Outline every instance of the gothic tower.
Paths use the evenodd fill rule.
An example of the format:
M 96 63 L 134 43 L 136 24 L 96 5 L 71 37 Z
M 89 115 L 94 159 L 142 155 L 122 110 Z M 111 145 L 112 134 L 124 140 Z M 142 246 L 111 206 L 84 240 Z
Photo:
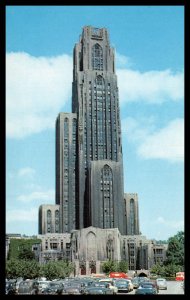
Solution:
M 117 78 L 115 71 L 114 51 L 110 46 L 108 34 L 106 28 L 94 28 L 90 26 L 85 26 L 79 41 L 74 47 L 73 58 L 73 75 L 72 98 L 72 113 L 77 114 L 77 142 L 76 177 L 76 228 L 81 229 L 85 227 L 92 226 L 103 228 L 118 228 L 121 234 L 126 234 L 126 227 L 124 197 L 123 184 L 123 168 L 122 153 L 121 130 Z

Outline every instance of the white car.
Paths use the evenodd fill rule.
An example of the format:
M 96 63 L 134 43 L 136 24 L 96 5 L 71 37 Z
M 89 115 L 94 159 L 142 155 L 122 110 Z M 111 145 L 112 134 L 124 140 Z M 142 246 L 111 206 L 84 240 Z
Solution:
M 119 278 L 115 280 L 117 281 L 115 282 L 120 281 L 127 281 L 128 283 L 129 291 L 133 291 L 134 287 L 133 283 L 132 283 L 131 279 L 123 278 Z
M 129 279 L 124 279 L 129 282 L 130 291 L 133 291 L 134 287 L 132 281 Z
M 163 289 L 167 290 L 167 282 L 165 278 L 157 278 L 156 281 L 158 288 L 159 289 Z
M 104 282 L 109 283 L 109 287 L 112 291 L 113 289 L 113 293 L 116 294 L 118 293 L 118 289 L 115 285 L 113 280 L 109 278 L 103 278 L 105 279 L 100 279 L 99 282 Z

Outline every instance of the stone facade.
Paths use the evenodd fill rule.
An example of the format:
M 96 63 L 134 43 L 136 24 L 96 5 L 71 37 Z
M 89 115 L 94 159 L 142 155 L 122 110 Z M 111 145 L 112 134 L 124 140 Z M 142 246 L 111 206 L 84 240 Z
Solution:
M 100 273 L 102 263 L 108 260 L 120 261 L 124 260 L 128 261 L 129 270 L 148 269 L 158 260 L 163 261 L 165 257 L 166 248 L 156 244 L 140 234 L 139 225 L 138 197 L 136 193 L 124 193 L 123 184 L 123 165 L 120 115 L 117 79 L 115 72 L 114 50 L 110 46 L 108 32 L 105 28 L 94 28 L 90 26 L 84 26 L 79 42 L 74 46 L 73 58 L 72 109 L 72 113 L 59 113 L 56 122 L 56 205 L 41 205 L 39 209 L 39 233 L 41 234 L 42 244 L 39 260 L 43 263 L 50 259 L 69 259 L 75 263 L 75 275 L 95 273 Z M 59 225 L 55 217 L 55 212 L 59 213 Z
M 69 232 L 74 229 L 76 229 L 76 173 L 77 145 L 76 141 L 77 119 L 77 115 L 70 113 L 60 113 L 57 118 L 56 123 L 56 204 L 60 206 L 60 225 L 59 232 Z
M 50 260 L 60 260 L 58 259 L 67 260 L 65 259 L 71 260 L 70 243 L 70 234 L 68 233 L 63 234 L 55 233 L 50 233 L 48 234 L 42 235 L 38 235 L 37 238 L 42 240 L 41 241 L 41 250 L 39 253 L 39 262 L 41 263 L 45 263 L 49 261 Z
M 126 234 L 131 235 L 137 235 L 140 233 L 139 228 L 139 217 L 138 198 L 138 194 L 136 193 L 126 193 L 124 194 L 124 198 L 126 209 L 126 216 L 127 230 Z
M 92 273 L 102 273 L 102 264 L 108 260 L 119 261 L 123 260 L 128 262 L 129 271 L 148 270 L 155 264 L 158 258 L 158 248 L 159 250 L 159 259 L 161 263 L 165 260 L 166 256 L 167 245 L 157 245 L 154 240 L 148 240 L 145 236 L 139 235 L 121 235 L 118 228 L 102 229 L 91 226 L 80 230 L 74 230 L 70 233 L 38 235 L 38 238 L 42 239 L 41 247 L 41 251 L 39 259 L 40 263 L 45 263 L 50 259 L 54 260 L 61 259 L 68 259 L 75 264 L 75 275 L 89 275 Z
M 73 52 L 73 73 L 72 96 L 72 113 L 60 113 L 57 118 L 56 123 L 56 205 L 59 205 L 59 233 L 69 233 L 73 230 L 83 229 L 92 226 L 100 228 L 118 228 L 121 234 L 127 234 L 126 204 L 124 198 L 122 145 L 121 134 L 121 128 L 117 77 L 115 73 L 115 66 L 114 49 L 110 47 L 109 36 L 106 28 L 94 28 L 90 26 L 85 26 L 80 37 L 79 41 L 75 46 Z M 53 227 L 47 224 L 45 209 L 41 206 L 39 210 L 39 233 L 54 232 L 58 232 Z M 136 213 L 135 218 L 139 217 Z
M 121 234 L 126 234 L 126 224 L 124 202 L 122 206 L 120 200 L 123 196 L 122 184 L 121 184 L 123 180 L 121 170 L 121 162 L 117 162 L 109 160 L 99 160 L 97 161 L 91 161 L 89 168 L 89 183 L 88 192 L 90 201 L 89 206 L 86 210 L 89 212 L 90 226 L 101 228 L 118 228 Z
M 39 208 L 39 234 L 51 233 L 56 232 L 58 233 L 60 229 L 59 230 L 60 225 L 59 224 L 60 220 L 59 215 L 59 205 L 51 205 L 47 204 L 45 205 L 41 205 Z
M 77 135 L 78 139 L 77 148 L 77 167 L 76 171 L 77 191 L 77 223 L 76 229 L 80 229 L 97 224 L 101 228 L 118 228 L 122 234 L 126 233 L 124 209 L 123 172 L 121 130 L 117 78 L 115 71 L 114 51 L 110 46 L 108 32 L 106 28 L 94 28 L 86 25 L 83 29 L 79 42 L 75 45 L 73 55 L 73 79 L 72 102 L 72 112 L 77 114 Z M 93 208 L 99 206 L 99 215 Z

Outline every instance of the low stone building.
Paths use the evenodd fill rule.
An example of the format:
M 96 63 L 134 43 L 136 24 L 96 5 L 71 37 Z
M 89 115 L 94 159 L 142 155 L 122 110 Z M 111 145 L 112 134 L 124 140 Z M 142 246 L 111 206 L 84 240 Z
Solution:
M 128 262 L 128 267 L 129 271 L 148 270 L 158 261 L 158 248 L 159 250 L 159 257 L 160 261 L 165 261 L 166 255 L 167 245 L 157 245 L 155 241 L 147 239 L 145 236 L 139 235 L 121 235 L 118 228 L 106 229 L 98 228 L 92 226 L 79 230 L 74 230 L 70 233 L 59 234 L 54 233 L 42 235 L 38 235 L 38 238 L 42 240 L 41 247 L 41 251 L 39 256 L 39 260 L 41 263 L 45 263 L 50 260 L 66 259 L 73 262 L 75 265 L 75 275 L 89 275 L 92 273 L 102 273 L 102 264 L 109 260 L 117 261 L 118 262 L 123 260 Z
M 49 234 L 41 235 L 37 235 L 38 239 L 41 239 L 41 250 L 39 253 L 39 262 L 41 263 L 45 263 L 49 261 L 50 260 L 71 260 L 70 243 L 70 234 L 68 233 L 63 234 L 57 233 L 47 233 Z

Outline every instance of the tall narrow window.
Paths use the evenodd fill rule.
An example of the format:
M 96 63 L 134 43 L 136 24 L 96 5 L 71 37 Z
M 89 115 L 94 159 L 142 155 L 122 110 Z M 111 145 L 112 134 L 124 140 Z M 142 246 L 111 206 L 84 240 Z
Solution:
M 92 48 L 92 69 L 95 70 L 103 70 L 103 52 L 102 48 L 99 44 L 95 44 Z
M 70 119 L 66 118 L 64 120 L 64 171 L 63 175 L 62 175 L 64 179 L 63 186 L 63 193 L 64 191 L 63 200 L 63 205 L 64 203 L 63 210 L 63 220 L 64 224 L 63 227 L 65 232 L 68 232 L 68 208 L 69 190 L 69 165 L 70 167 L 69 158 L 69 120 Z
M 105 165 L 102 170 L 101 175 L 101 185 L 102 197 L 101 214 L 102 218 L 101 222 L 102 228 L 113 228 L 114 226 L 113 198 L 113 176 L 111 168 L 107 165 Z
M 58 233 L 59 231 L 59 210 L 56 210 L 55 213 L 55 232 Z
M 130 229 L 131 233 L 129 234 L 134 235 L 135 231 L 135 216 L 134 203 L 134 199 L 130 199 Z
M 51 231 L 51 210 L 47 210 L 47 232 L 50 233 Z

